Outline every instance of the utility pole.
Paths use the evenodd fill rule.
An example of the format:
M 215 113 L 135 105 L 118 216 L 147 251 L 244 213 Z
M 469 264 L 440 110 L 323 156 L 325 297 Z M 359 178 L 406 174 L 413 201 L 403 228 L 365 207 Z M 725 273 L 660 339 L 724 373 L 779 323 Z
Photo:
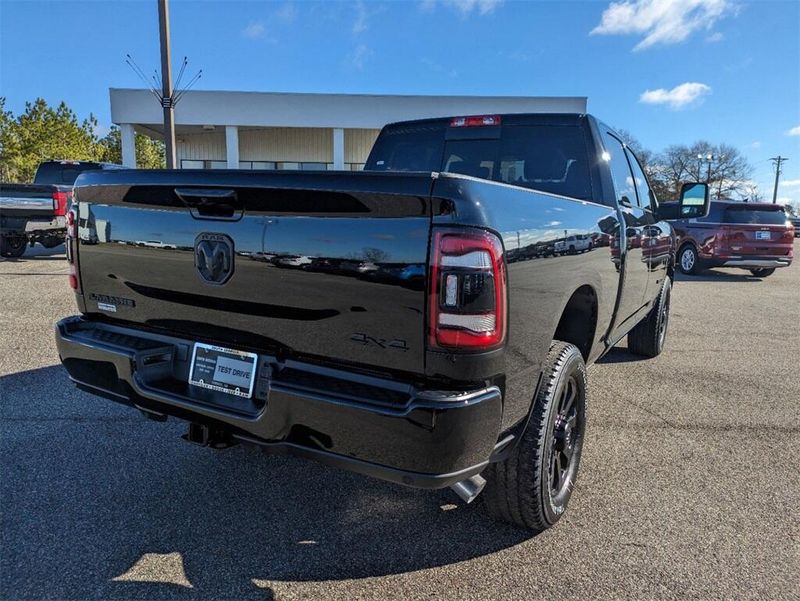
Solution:
M 167 169 L 176 169 L 176 163 L 174 108 L 174 104 L 171 71 L 170 40 L 169 23 L 168 0 L 158 0 L 160 43 L 162 82 L 161 104 L 163 109 L 164 125 L 164 138 Z
M 779 155 L 776 157 L 770 158 L 775 168 L 775 179 L 772 204 L 777 204 L 777 196 L 780 174 L 781 176 L 782 168 L 781 170 L 782 163 L 788 160 L 788 158 Z

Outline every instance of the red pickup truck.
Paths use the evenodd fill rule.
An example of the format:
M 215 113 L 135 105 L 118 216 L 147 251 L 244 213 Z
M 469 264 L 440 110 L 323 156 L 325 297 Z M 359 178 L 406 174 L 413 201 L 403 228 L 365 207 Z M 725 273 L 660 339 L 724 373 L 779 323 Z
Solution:
M 783 206 L 774 204 L 737 202 L 733 201 L 712 201 L 709 213 L 706 217 L 679 219 L 672 222 L 678 241 L 677 266 L 683 274 L 697 274 L 702 268 L 715 267 L 734 267 L 748 269 L 756 277 L 766 277 L 774 273 L 776 268 L 790 266 L 793 256 L 794 227 L 787 219 Z

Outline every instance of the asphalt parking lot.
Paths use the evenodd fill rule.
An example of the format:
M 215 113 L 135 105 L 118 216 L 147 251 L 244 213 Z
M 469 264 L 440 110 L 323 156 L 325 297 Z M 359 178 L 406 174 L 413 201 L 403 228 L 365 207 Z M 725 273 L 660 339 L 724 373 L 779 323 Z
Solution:
M 183 425 L 174 420 L 162 425 L 144 420 L 136 412 L 73 389 L 59 363 L 53 342 L 52 323 L 75 312 L 63 254 L 30 251 L 22 260 L 0 262 L 0 441 L 2 509 L 0 595 L 3 599 L 185 599 L 588 598 L 798 599 L 800 577 L 800 268 L 797 264 L 761 281 L 737 270 L 714 270 L 676 282 L 667 350 L 656 360 L 640 360 L 619 347 L 590 370 L 591 401 L 587 440 L 577 488 L 566 516 L 556 527 L 537 537 L 488 520 L 476 507 L 462 505 L 450 491 L 426 493 L 388 484 L 292 458 L 268 456 L 242 446 L 217 453 L 182 442 Z

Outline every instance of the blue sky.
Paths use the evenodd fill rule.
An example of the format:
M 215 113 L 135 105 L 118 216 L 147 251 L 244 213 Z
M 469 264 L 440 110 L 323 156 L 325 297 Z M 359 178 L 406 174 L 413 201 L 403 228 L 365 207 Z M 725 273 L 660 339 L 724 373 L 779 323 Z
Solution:
M 788 156 L 779 197 L 800 203 L 800 2 L 713 0 L 621 0 L 617 2 L 519 2 L 491 0 L 437 0 L 378 2 L 224 2 L 171 0 L 173 58 L 176 65 L 187 54 L 191 70 L 204 69 L 197 89 L 316 92 L 507 95 L 588 95 L 590 111 L 615 126 L 629 130 L 652 150 L 699 139 L 734 144 L 749 157 L 762 193 L 771 199 L 773 173 L 769 157 Z M 78 2 L 0 1 L 0 93 L 15 113 L 23 110 L 25 101 L 41 96 L 51 102 L 66 101 L 82 117 L 93 111 L 103 126 L 110 125 L 108 87 L 142 87 L 139 80 L 123 61 L 127 52 L 149 73 L 159 65 L 156 0 Z

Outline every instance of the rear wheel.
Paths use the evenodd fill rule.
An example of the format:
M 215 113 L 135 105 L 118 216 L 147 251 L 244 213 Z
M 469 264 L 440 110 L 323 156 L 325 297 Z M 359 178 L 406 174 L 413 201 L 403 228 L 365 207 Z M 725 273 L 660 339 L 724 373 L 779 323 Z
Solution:
M 10 258 L 18 258 L 23 255 L 27 247 L 27 238 L 23 236 L 0 236 L 0 256 Z
M 655 357 L 663 351 L 666 339 L 669 321 L 671 286 L 671 280 L 666 277 L 656 302 L 645 319 L 636 326 L 628 335 L 628 348 L 632 353 L 649 357 Z
M 767 277 L 771 275 L 775 272 L 775 268 L 759 268 L 755 269 L 749 269 L 753 276 L 764 278 L 762 277 Z
M 492 517 L 526 529 L 542 531 L 554 525 L 564 513 L 574 487 L 580 460 L 585 430 L 587 391 L 586 369 L 582 355 L 575 345 L 554 340 L 545 362 L 542 383 L 534 402 L 530 419 L 517 445 L 504 461 L 491 464 L 484 473 L 488 485 L 482 496 L 485 508 Z
M 699 259 L 696 250 L 692 244 L 686 244 L 678 251 L 678 264 L 680 271 L 684 274 L 693 275 L 699 272 Z

